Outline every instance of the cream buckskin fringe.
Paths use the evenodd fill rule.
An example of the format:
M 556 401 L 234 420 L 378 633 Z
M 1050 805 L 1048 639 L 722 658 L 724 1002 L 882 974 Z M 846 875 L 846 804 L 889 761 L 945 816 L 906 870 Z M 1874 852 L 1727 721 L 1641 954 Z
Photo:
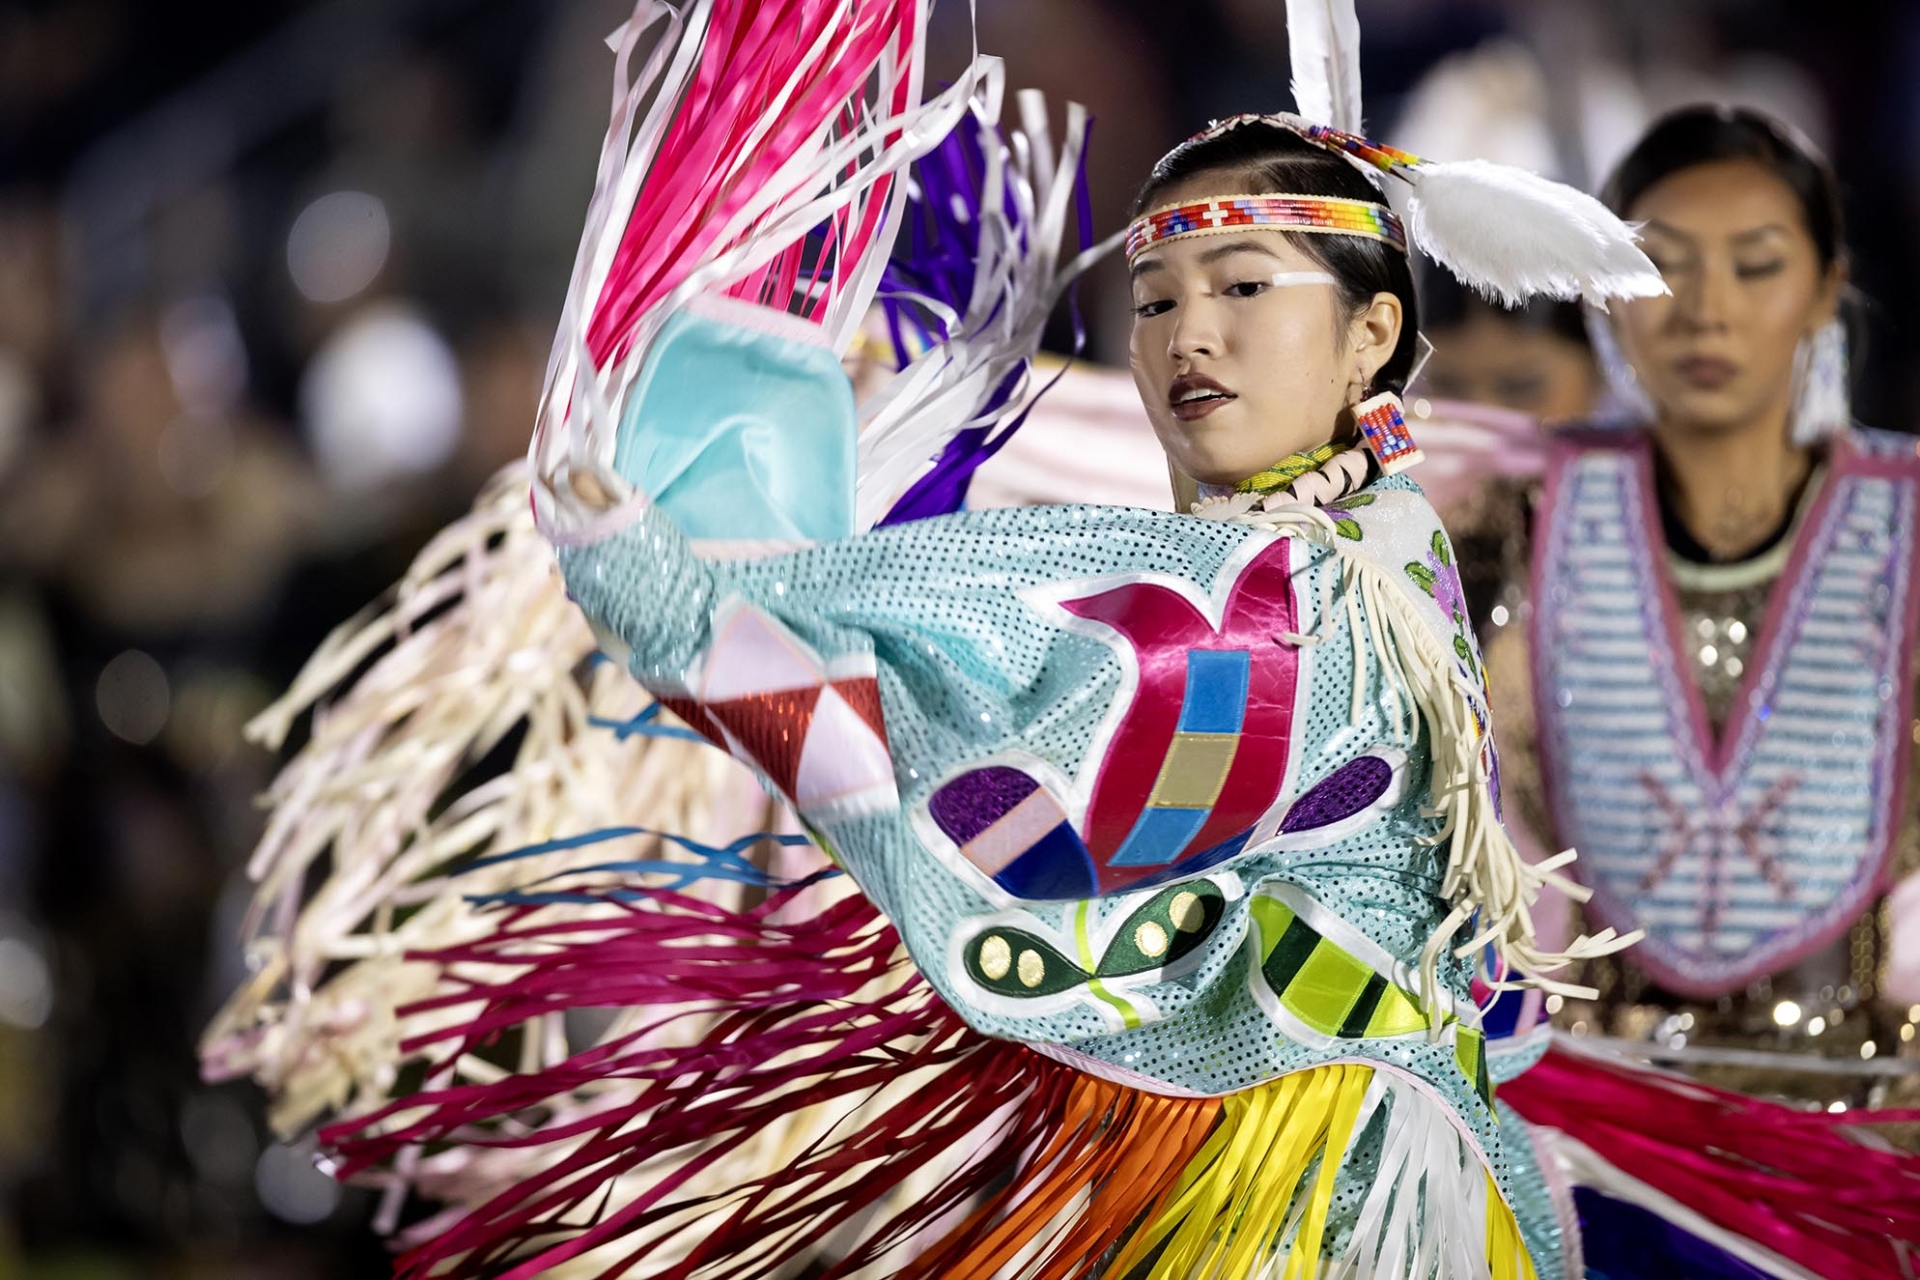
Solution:
M 1286 503 L 1225 515 L 1231 522 L 1308 539 L 1340 560 L 1346 619 L 1355 639 L 1354 719 L 1358 719 L 1365 676 L 1363 642 L 1377 654 L 1389 678 L 1404 687 L 1428 730 L 1433 758 L 1430 812 L 1445 822 L 1430 843 L 1447 845 L 1448 858 L 1441 892 L 1452 908 L 1423 949 L 1420 966 L 1422 1007 L 1439 1008 L 1438 958 L 1475 914 L 1481 916 L 1476 932 L 1453 952 L 1463 958 L 1489 945 L 1517 978 L 1489 984 L 1498 990 L 1533 987 L 1572 998 L 1593 998 L 1593 990 L 1545 976 L 1566 965 L 1621 950 L 1640 935 L 1618 936 L 1613 929 L 1575 939 L 1563 952 L 1541 949 L 1536 939 L 1530 906 L 1548 884 L 1582 902 L 1591 892 L 1558 873 L 1577 857 L 1570 849 L 1534 865 L 1521 857 L 1496 815 L 1495 800 L 1482 756 L 1472 681 L 1422 618 L 1408 589 L 1337 536 L 1332 516 L 1303 503 Z
M 588 723 L 590 715 L 623 722 L 647 705 L 647 695 L 614 663 L 592 661 L 598 646 L 581 613 L 566 597 L 547 541 L 533 528 L 525 462 L 500 472 L 466 515 L 422 550 L 392 599 L 334 630 L 282 698 L 248 726 L 252 740 L 277 749 L 309 710 L 312 737 L 286 764 L 264 798 L 271 817 L 247 870 L 256 887 L 244 934 L 252 977 L 230 997 L 203 1038 L 204 1071 L 212 1078 L 252 1077 L 270 1093 L 272 1127 L 287 1138 L 326 1120 L 370 1111 L 391 1100 L 412 1057 L 401 1052 L 402 1041 L 470 1018 L 471 1005 L 402 1016 L 402 1007 L 460 989 L 438 965 L 407 959 L 405 953 L 460 945 L 492 933 L 499 920 L 469 899 L 608 861 L 608 846 L 594 845 L 473 868 L 485 856 L 616 825 L 671 831 L 716 844 L 770 825 L 773 809 L 745 768 L 703 742 L 619 734 Z M 373 1180 L 386 1191 L 376 1226 L 391 1231 L 411 1189 L 449 1207 L 407 1231 L 417 1239 L 566 1153 L 562 1143 L 526 1148 L 464 1146 L 433 1154 L 411 1152 Z M 848 1105 L 802 1111 L 696 1179 L 718 1193 L 780 1166 L 847 1116 Z M 550 1018 L 528 1027 L 515 1071 L 540 1071 L 593 1044 L 631 1032 L 646 1020 L 646 1010 L 628 1009 L 586 1033 Z M 546 1124 L 618 1103 L 635 1085 L 607 1079 L 555 1109 Z M 520 725 L 526 730 L 505 772 L 470 785 L 466 771 Z M 509 1068 L 468 1054 L 431 1085 L 497 1081 Z M 667 842 L 639 836 L 620 843 L 618 858 L 694 861 Z M 738 908 L 748 888 L 705 879 L 682 889 Z M 807 891 L 825 902 L 854 891 L 840 876 Z M 796 871 L 827 865 L 811 849 L 787 851 Z M 555 1273 L 597 1274 L 592 1254 Z M 686 1017 L 671 1035 L 698 1037 L 701 1019 Z M 588 914 L 596 907 L 546 908 Z

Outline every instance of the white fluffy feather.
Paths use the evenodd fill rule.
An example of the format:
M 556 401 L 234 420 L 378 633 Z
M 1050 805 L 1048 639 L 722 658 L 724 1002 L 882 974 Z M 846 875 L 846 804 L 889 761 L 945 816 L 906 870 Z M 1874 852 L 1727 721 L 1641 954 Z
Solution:
M 1407 225 L 1413 243 L 1467 284 L 1509 307 L 1541 294 L 1563 299 L 1582 298 L 1603 308 L 1607 299 L 1655 296 L 1668 291 L 1658 272 L 1637 245 L 1635 231 L 1592 196 L 1520 169 L 1481 160 L 1423 164 L 1413 171 L 1414 195 L 1409 199 Z
M 1292 87 L 1298 113 L 1309 120 L 1352 133 L 1362 132 L 1362 109 L 1359 52 L 1360 34 L 1354 0 L 1289 0 L 1287 8 Z

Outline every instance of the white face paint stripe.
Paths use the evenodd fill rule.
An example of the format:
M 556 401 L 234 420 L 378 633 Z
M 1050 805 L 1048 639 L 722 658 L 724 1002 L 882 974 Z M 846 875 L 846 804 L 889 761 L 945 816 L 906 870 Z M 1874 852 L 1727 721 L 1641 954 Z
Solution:
M 1322 271 L 1295 271 L 1293 272 L 1279 272 L 1270 276 L 1268 283 L 1275 286 L 1286 286 L 1319 284 L 1334 285 L 1339 283 L 1333 275 Z

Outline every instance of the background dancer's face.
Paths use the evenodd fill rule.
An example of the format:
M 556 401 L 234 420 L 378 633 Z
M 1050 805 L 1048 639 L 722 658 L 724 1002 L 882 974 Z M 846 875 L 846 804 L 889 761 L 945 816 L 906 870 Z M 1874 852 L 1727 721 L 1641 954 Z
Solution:
M 1484 299 L 1437 270 L 1420 280 L 1423 329 L 1434 348 L 1419 385 L 1420 394 L 1435 399 L 1494 406 L 1525 414 L 1544 424 L 1582 421 L 1591 415 L 1605 384 L 1587 336 L 1585 316 L 1580 304 L 1538 298 L 1518 308 L 1506 308 Z
M 1786 183 L 1756 162 L 1738 159 L 1710 162 L 1678 171 L 1650 186 L 1625 212 L 1630 219 L 1644 222 L 1643 246 L 1671 287 L 1671 296 L 1632 301 L 1620 307 L 1617 328 L 1623 351 L 1665 425 L 1705 432 L 1736 430 L 1761 421 L 1783 422 L 1792 402 L 1796 347 L 1834 316 L 1843 279 L 1840 268 L 1823 266 L 1800 200 Z
M 1130 264 L 1134 318 L 1130 347 L 1130 371 L 1156 434 L 1172 465 L 1198 481 L 1228 485 L 1255 474 L 1290 453 L 1318 446 L 1350 426 L 1344 411 L 1359 399 L 1397 347 L 1402 323 L 1401 301 L 1390 293 L 1378 293 L 1354 314 L 1345 306 L 1332 276 L 1280 231 L 1248 229 L 1244 233 L 1195 236 L 1169 241 L 1145 251 Z M 1245 190 L 1231 173 L 1199 175 L 1156 194 L 1157 205 L 1191 202 Z

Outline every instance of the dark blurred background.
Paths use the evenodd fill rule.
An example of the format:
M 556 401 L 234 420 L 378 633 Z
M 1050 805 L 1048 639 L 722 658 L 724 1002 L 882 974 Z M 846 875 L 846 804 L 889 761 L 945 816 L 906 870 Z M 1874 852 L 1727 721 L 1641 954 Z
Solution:
M 273 1142 L 253 1089 L 199 1084 L 192 1048 L 201 1026 L 245 970 L 235 940 L 269 758 L 238 735 L 331 626 L 370 601 L 494 468 L 522 451 L 604 129 L 612 61 L 601 39 L 631 8 L 613 0 L 323 0 L 313 3 L 0 2 L 0 1277 L 379 1276 L 386 1254 L 365 1228 L 369 1205 L 314 1173 L 307 1150 Z M 1654 112 L 1700 98 L 1738 99 L 1782 114 L 1829 150 L 1847 188 L 1855 279 L 1869 306 L 1870 349 L 1858 370 L 1860 416 L 1902 430 L 1920 395 L 1912 361 L 1920 334 L 1920 4 L 1862 0 L 1844 6 L 1697 0 L 1361 0 L 1370 131 L 1440 159 L 1490 154 L 1592 187 Z M 978 0 L 981 48 L 1008 56 L 1009 83 L 1088 103 L 1097 117 L 1091 180 L 1102 231 L 1119 227 L 1133 188 L 1162 150 L 1216 115 L 1289 106 L 1281 0 Z M 1092 355 L 1124 359 L 1124 290 L 1111 270 L 1089 288 Z M 965 6 L 949 0 L 935 21 L 935 76 L 966 56 Z

